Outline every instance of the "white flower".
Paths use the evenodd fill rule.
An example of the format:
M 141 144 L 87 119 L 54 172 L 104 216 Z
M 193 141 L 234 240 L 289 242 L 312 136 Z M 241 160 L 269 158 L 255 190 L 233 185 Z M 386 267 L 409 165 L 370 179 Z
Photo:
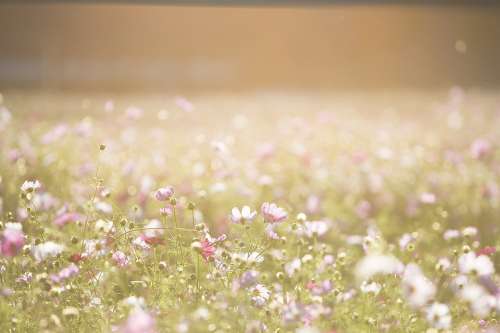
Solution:
M 96 210 L 106 214 L 111 214 L 113 210 L 112 206 L 105 202 L 99 201 L 95 203 L 95 206 Z
M 489 257 L 482 255 L 476 256 L 475 252 L 468 252 L 468 253 L 461 255 L 458 260 L 459 269 L 462 274 L 476 274 L 480 276 L 485 275 L 491 275 L 495 273 L 495 269 L 493 264 Z
M 205 307 L 201 306 L 203 307 L 199 307 L 193 314 L 194 319 L 199 320 L 206 320 L 209 318 L 210 314 L 209 310 Z
M 444 304 L 435 302 L 426 309 L 426 319 L 434 328 L 439 329 L 449 329 L 451 325 L 452 320 L 448 306 Z
M 236 207 L 233 208 L 231 214 L 231 219 L 233 223 L 251 222 L 255 217 L 256 217 L 257 213 L 256 211 L 251 211 L 250 207 L 248 206 L 243 206 L 241 210 L 241 211 Z
M 364 293 L 372 293 L 376 295 L 379 293 L 382 287 L 381 286 L 379 283 L 373 282 L 370 283 L 364 280 L 360 287 L 361 291 Z
M 451 263 L 449 259 L 447 258 L 440 258 L 437 263 L 436 266 L 439 270 L 444 271 L 448 271 L 451 266 Z
M 464 286 L 459 294 L 462 299 L 468 302 L 472 311 L 473 315 L 479 318 L 484 318 L 488 316 L 492 308 L 496 306 L 496 301 L 495 297 L 491 295 L 481 286 L 477 284 L 473 283 L 469 283 Z
M 399 260 L 394 257 L 389 255 L 384 255 L 372 254 L 366 256 L 357 263 L 355 270 L 355 274 L 359 282 L 368 280 L 375 275 L 380 274 L 397 274 L 403 271 L 404 267 Z
M 108 252 L 106 248 L 106 241 L 104 240 L 90 239 L 89 240 L 85 240 L 83 241 L 84 245 L 84 251 L 82 255 L 86 257 L 89 257 L 94 255 L 98 256 L 102 256 L 106 254 Z M 100 247 L 99 251 L 98 247 Z
M 432 282 L 425 277 L 422 273 L 420 269 L 416 264 L 411 263 L 406 266 L 403 276 L 402 281 L 402 288 L 407 300 L 412 307 L 418 308 L 423 306 L 429 302 L 434 296 L 436 292 L 436 288 Z
M 40 188 L 41 187 L 41 183 L 37 180 L 33 181 L 26 181 L 22 184 L 21 189 L 24 192 L 33 192 Z
M 261 307 L 262 306 L 269 300 L 271 293 L 265 286 L 261 284 L 256 285 L 250 289 L 251 294 L 253 295 L 251 298 L 252 302 L 257 306 Z
M 9 111 L 9 110 L 2 106 L 0 106 L 0 131 L 4 130 L 7 126 L 9 122 L 10 122 L 12 117 L 10 112 Z
M 403 234 L 399 240 L 399 245 L 401 250 L 405 250 L 411 242 L 415 241 L 415 237 L 412 234 L 406 233 L 404 234 Z
M 99 232 L 109 233 L 110 232 L 114 232 L 114 226 L 112 221 L 100 219 L 96 221 L 95 226 L 95 230 Z
M 449 229 L 445 231 L 443 235 L 443 238 L 448 241 L 448 240 L 455 239 L 460 237 L 460 231 L 453 229 Z
M 464 287 L 468 282 L 468 277 L 464 275 L 459 275 L 453 279 L 451 285 L 452 287 L 456 292 L 462 290 Z
M 247 253 L 233 253 L 232 256 L 233 260 L 239 260 L 243 262 L 250 263 L 259 263 L 263 261 L 264 260 L 264 256 L 260 253 L 256 252 L 249 252 Z
M 464 228 L 462 231 L 462 235 L 465 237 L 472 237 L 476 236 L 478 232 L 477 228 L 469 226 L 469 227 Z
M 285 263 L 284 269 L 288 276 L 291 277 L 298 271 L 300 270 L 301 266 L 301 260 L 298 258 L 296 258 L 286 264 Z
M 122 303 L 133 308 L 140 309 L 146 309 L 146 306 L 145 301 L 143 297 L 130 296 L 122 300 Z
M 149 222 L 149 223 L 145 225 L 144 230 L 145 228 L 144 235 L 148 238 L 152 238 L 159 237 L 164 234 L 164 231 L 162 223 L 158 220 L 154 219 Z
M 329 230 L 329 226 L 327 222 L 323 221 L 305 221 L 304 224 L 305 230 L 304 230 L 307 237 L 312 238 L 313 236 L 317 236 L 318 237 L 323 235 Z
M 22 225 L 21 223 L 13 222 L 7 222 L 5 225 L 5 229 L 15 230 L 20 231 L 22 231 Z
M 301 222 L 305 222 L 307 220 L 307 216 L 306 214 L 301 212 L 302 213 L 297 214 L 296 219 Z
M 51 241 L 47 241 L 49 242 L 42 243 L 33 247 L 32 249 L 32 253 L 34 257 L 37 262 L 40 262 L 44 260 L 49 257 L 54 257 L 58 255 L 64 250 L 64 246 L 60 244 L 55 243 Z

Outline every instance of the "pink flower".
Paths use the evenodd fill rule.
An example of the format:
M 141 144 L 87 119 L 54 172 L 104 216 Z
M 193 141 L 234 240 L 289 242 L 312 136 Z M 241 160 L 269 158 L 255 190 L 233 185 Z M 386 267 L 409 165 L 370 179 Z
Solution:
M 277 206 L 275 203 L 270 203 L 266 202 L 262 204 L 261 208 L 261 212 L 263 215 L 266 222 L 273 223 L 277 223 L 282 221 L 286 219 L 287 215 L 286 211 L 282 208 Z
M 156 322 L 155 318 L 148 313 L 143 310 L 137 307 L 129 316 L 124 324 L 119 331 L 121 333 L 153 333 L 157 332 L 156 329 Z
M 488 140 L 479 138 L 475 140 L 472 144 L 470 149 L 472 157 L 476 159 L 479 159 L 483 157 L 488 154 L 491 150 L 491 144 Z
M 181 109 L 186 112 L 191 112 L 194 110 L 194 106 L 190 101 L 183 97 L 177 97 L 175 100 L 175 104 Z
M 20 228 L 15 227 L 8 224 L 3 233 L 2 237 L 0 239 L 0 252 L 3 256 L 12 257 L 16 255 L 20 251 L 23 246 L 25 242 L 25 236 Z
M 82 218 L 82 217 L 80 214 L 76 213 L 64 213 L 60 215 L 53 221 L 53 224 L 58 225 L 56 226 L 62 227 L 68 223 L 73 222 L 75 222 Z
M 429 192 L 425 192 L 420 195 L 420 201 L 425 204 L 435 204 L 437 199 L 435 194 Z
M 209 261 L 214 256 L 216 249 L 213 242 L 209 242 L 208 240 L 204 239 L 201 242 L 201 254 L 206 261 Z
M 71 263 L 68 267 L 64 268 L 57 274 L 55 274 L 51 275 L 51 280 L 54 282 L 58 283 L 77 275 L 79 272 L 79 268 L 73 263 Z
M 362 219 L 366 219 L 371 215 L 372 211 L 372 206 L 369 201 L 363 200 L 356 206 L 356 213 L 358 217 Z
M 129 260 L 125 253 L 124 253 L 121 251 L 115 251 L 112 256 L 112 258 L 117 265 L 117 266 L 121 267 L 125 267 L 128 266 L 129 262 Z
M 168 186 L 163 188 L 158 189 L 155 193 L 155 196 L 156 200 L 161 201 L 166 201 L 170 199 L 174 193 L 174 190 L 172 186 Z

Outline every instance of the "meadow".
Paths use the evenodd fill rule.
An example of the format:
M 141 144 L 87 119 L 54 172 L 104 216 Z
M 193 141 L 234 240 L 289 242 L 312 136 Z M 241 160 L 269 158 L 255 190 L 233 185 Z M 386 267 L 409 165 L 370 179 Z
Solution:
M 0 332 L 119 332 L 124 333 L 183 332 L 310 333 L 389 332 L 499 332 L 500 306 L 500 144 L 500 95 L 495 91 L 467 91 L 458 87 L 437 92 L 349 93 L 275 92 L 269 93 L 177 95 L 4 92 L 0 99 Z

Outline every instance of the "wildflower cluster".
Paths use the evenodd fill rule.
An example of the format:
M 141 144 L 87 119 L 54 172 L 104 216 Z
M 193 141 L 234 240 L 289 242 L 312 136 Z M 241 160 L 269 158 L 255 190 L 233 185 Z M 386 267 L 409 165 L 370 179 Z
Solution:
M 191 101 L 184 97 L 144 99 L 144 107 L 125 99 L 86 102 L 84 111 L 61 115 L 42 109 L 44 105 L 67 107 L 67 100 L 41 103 L 39 98 L 14 99 L 11 105 L 7 94 L 0 110 L 0 332 L 248 332 L 346 333 L 350 332 L 497 332 L 500 312 L 499 238 L 500 202 L 500 116 L 491 112 L 488 98 L 474 97 L 455 87 L 448 98 L 436 97 L 436 103 L 422 105 L 422 114 L 411 111 L 373 116 L 374 105 L 364 105 L 367 111 L 348 112 L 332 97 L 317 97 L 306 104 L 302 98 L 283 100 L 281 96 L 240 97 L 237 103 L 204 97 Z M 36 120 L 24 113 L 24 109 L 37 109 Z M 479 103 L 471 112 L 468 98 Z

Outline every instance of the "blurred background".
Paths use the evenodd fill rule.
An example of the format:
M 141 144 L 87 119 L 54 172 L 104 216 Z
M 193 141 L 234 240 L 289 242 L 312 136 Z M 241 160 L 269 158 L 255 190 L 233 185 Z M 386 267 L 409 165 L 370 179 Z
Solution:
M 500 5 L 357 5 L 270 7 L 178 6 L 110 4 L 73 4 L 64 2 L 48 4 L 0 4 L 0 89 L 30 88 L 55 90 L 78 89 L 92 90 L 189 91 L 285 89 L 424 89 L 445 88 L 456 85 L 465 87 L 496 88 L 500 85 Z

